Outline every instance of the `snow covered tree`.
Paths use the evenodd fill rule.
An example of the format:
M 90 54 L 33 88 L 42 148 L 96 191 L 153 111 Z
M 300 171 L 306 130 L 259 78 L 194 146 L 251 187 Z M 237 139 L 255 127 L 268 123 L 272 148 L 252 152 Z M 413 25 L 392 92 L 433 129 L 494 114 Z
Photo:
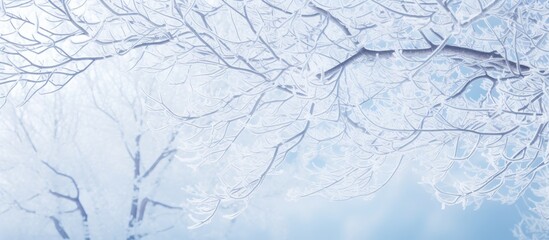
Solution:
M 88 75 L 95 81 L 87 81 L 71 86 L 70 90 L 36 97 L 42 104 L 28 104 L 18 107 L 9 102 L 1 109 L 4 120 L 2 128 L 0 167 L 2 174 L 0 178 L 0 220 L 25 218 L 19 225 L 33 229 L 33 224 L 46 225 L 45 229 L 33 231 L 42 238 L 88 239 L 118 237 L 129 239 L 139 239 L 173 229 L 178 224 L 177 232 L 185 228 L 185 224 L 179 224 L 185 212 L 181 205 L 186 197 L 181 189 L 186 182 L 185 170 L 175 160 L 178 130 L 170 125 L 158 130 L 148 122 L 152 113 L 146 110 L 147 92 L 153 85 L 151 81 L 133 81 L 132 78 L 140 78 L 138 74 L 130 75 L 112 71 Z M 23 232 L 19 237 L 26 237 L 28 233 Z
M 168 83 L 155 98 L 154 110 L 162 111 L 178 122 L 185 133 L 192 133 L 180 147 L 180 155 L 190 164 L 220 171 L 217 186 L 211 189 L 197 188 L 192 192 L 202 198 L 197 226 L 207 222 L 220 206 L 242 206 L 263 182 L 293 161 L 302 166 L 298 172 L 301 182 L 289 193 L 295 197 L 319 194 L 335 200 L 369 196 L 385 185 L 397 171 L 402 161 L 414 161 L 425 170 L 424 183 L 431 185 L 438 199 L 444 204 L 480 204 L 485 198 L 511 204 L 546 176 L 547 146 L 546 86 L 549 43 L 547 39 L 549 6 L 543 1 L 512 0 L 328 1 L 256 1 L 200 0 L 192 1 L 74 0 L 70 1 L 4 1 L 0 9 L 0 82 L 5 100 L 28 101 L 33 95 L 57 90 L 98 62 L 131 54 L 135 68 L 162 73 Z M 539 190 L 541 200 L 549 198 Z

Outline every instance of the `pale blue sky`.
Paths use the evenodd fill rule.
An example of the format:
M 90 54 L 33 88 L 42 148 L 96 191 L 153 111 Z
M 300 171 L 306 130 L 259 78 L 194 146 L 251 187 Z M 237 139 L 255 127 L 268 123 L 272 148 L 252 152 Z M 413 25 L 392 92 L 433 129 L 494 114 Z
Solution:
M 437 200 L 411 176 L 402 176 L 389 184 L 373 199 L 368 201 L 356 200 L 337 202 L 332 202 L 319 198 L 309 198 L 296 203 L 257 200 L 257 207 L 235 220 L 235 225 L 226 233 L 229 239 L 300 239 L 435 239 L 456 240 L 513 239 L 512 227 L 521 220 L 517 207 L 513 205 L 504 205 L 494 202 L 485 202 L 480 209 L 476 210 L 471 207 L 464 210 L 460 205 L 447 207 L 443 210 Z M 267 225 L 257 224 L 249 214 L 257 214 L 258 209 L 264 209 Z

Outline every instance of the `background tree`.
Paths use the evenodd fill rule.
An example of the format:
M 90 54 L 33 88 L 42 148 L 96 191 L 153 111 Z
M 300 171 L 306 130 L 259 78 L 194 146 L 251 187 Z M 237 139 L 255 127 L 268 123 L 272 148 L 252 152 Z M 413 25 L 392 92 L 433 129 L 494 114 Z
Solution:
M 186 185 L 186 170 L 174 159 L 177 149 L 175 145 L 178 133 L 176 128 L 155 121 L 156 127 L 149 124 L 151 112 L 146 110 L 147 92 L 154 86 L 151 81 L 130 81 L 131 77 L 138 78 L 138 74 L 124 75 L 116 71 L 94 72 L 87 76 L 95 81 L 84 81 L 74 86 L 70 90 L 37 97 L 41 104 L 28 104 L 21 107 L 8 103 L 1 110 L 5 120 L 2 127 L 2 152 L 0 162 L 2 173 L 0 180 L 1 218 L 26 219 L 21 225 L 39 224 L 45 226 L 45 230 L 37 230 L 41 238 L 88 239 L 117 237 L 131 239 L 140 239 L 168 231 L 185 232 L 185 225 L 182 216 L 186 212 L 181 205 L 185 199 L 185 193 L 180 189 Z M 118 69 L 115 62 L 111 64 L 112 69 Z M 20 237 L 28 236 L 22 232 Z M 127 81 L 133 84 L 122 84 Z
M 126 154 L 126 158 L 131 160 L 132 175 L 131 180 L 132 189 L 131 194 L 131 206 L 129 206 L 128 235 L 127 239 L 138 239 L 158 231 L 165 231 L 174 227 L 175 222 L 160 229 L 154 229 L 157 214 L 151 213 L 159 209 L 171 211 L 177 216 L 182 216 L 183 209 L 180 205 L 184 198 L 174 198 L 173 193 L 179 191 L 184 184 L 183 178 L 176 179 L 173 174 L 179 175 L 185 172 L 176 164 L 172 164 L 177 152 L 176 140 L 179 134 L 178 130 L 172 126 L 160 126 L 165 129 L 155 129 L 153 124 L 149 124 L 151 112 L 146 109 L 147 94 L 154 86 L 151 81 L 133 81 L 132 85 L 125 82 L 132 82 L 131 76 L 138 79 L 138 75 L 122 75 L 123 71 L 119 72 L 115 71 L 95 76 L 89 78 L 103 78 L 107 79 L 96 83 L 90 83 L 90 90 L 93 104 L 100 113 L 114 124 L 118 130 L 119 136 Z M 163 217 L 168 214 L 164 212 Z M 117 63 L 112 63 L 115 67 Z
M 547 140 L 545 109 L 546 104 L 547 52 L 546 4 L 541 1 L 504 0 L 482 1 L 258 1 L 96 1 L 4 2 L 2 8 L 2 85 L 6 97 L 20 97 L 23 102 L 39 91 L 56 90 L 97 62 L 133 52 L 135 67 L 162 72 L 170 82 L 153 97 L 158 102 L 154 107 L 179 121 L 184 132 L 192 133 L 180 150 L 186 161 L 220 171 L 218 185 L 212 189 L 194 189 L 194 193 L 202 198 L 197 226 L 208 221 L 220 206 L 243 206 L 257 188 L 288 161 L 295 159 L 303 166 L 299 173 L 304 182 L 291 192 L 293 196 L 322 195 L 334 199 L 371 196 L 396 173 L 402 161 L 415 161 L 426 170 L 424 182 L 431 185 L 438 199 L 445 204 L 480 204 L 485 198 L 512 204 L 545 175 Z
M 2 115 L 6 121 L 3 121 L 2 143 L 3 147 L 1 163 L 2 171 L 0 194 L 2 201 L 3 217 L 8 217 L 21 214 L 29 219 L 37 219 L 42 222 L 50 222 L 53 230 L 63 239 L 77 236 L 82 239 L 90 239 L 89 231 L 88 210 L 84 205 L 81 192 L 85 191 L 84 187 L 72 175 L 86 175 L 74 167 L 73 157 L 80 158 L 80 152 L 73 142 L 77 133 L 78 116 L 66 114 L 74 110 L 62 103 L 66 98 L 60 95 L 54 95 L 42 99 L 42 106 L 27 106 L 23 108 L 17 108 L 11 104 L 2 108 Z M 60 163 L 65 163 L 61 169 Z M 71 98 L 77 102 L 78 98 Z M 85 165 L 85 161 L 79 164 Z M 70 169 L 70 173 L 64 172 Z

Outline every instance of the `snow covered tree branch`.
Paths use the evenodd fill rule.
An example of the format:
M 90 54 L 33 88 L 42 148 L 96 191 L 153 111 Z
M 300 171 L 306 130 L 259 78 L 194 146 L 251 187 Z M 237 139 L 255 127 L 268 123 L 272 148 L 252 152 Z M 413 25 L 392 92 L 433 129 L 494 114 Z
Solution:
M 197 196 L 196 226 L 206 223 L 221 209 L 236 207 L 237 214 L 263 183 L 293 161 L 300 166 L 296 173 L 301 180 L 289 192 L 292 197 L 319 195 L 338 200 L 370 196 L 378 191 L 398 172 L 402 162 L 414 161 L 425 170 L 423 182 L 430 185 L 442 204 L 480 205 L 486 199 L 512 203 L 533 189 L 547 172 L 547 88 L 549 47 L 547 21 L 549 6 L 542 1 L 507 0 L 391 1 L 293 1 L 271 0 L 251 1 L 207 0 L 185 1 L 89 0 L 49 1 L 4 1 L 0 9 L 0 87 L 4 101 L 28 102 L 37 93 L 56 91 L 83 75 L 101 61 L 128 58 L 133 71 L 155 72 L 166 83 L 159 93 L 149 96 L 155 101 L 151 107 L 179 125 L 183 136 L 177 149 L 168 148 L 142 173 L 139 157 L 140 134 L 127 136 L 125 148 L 134 162 L 136 180 L 148 176 L 158 163 L 173 156 L 198 169 L 214 168 L 218 177 L 213 187 L 188 190 Z M 138 219 L 138 204 L 143 198 L 132 204 L 132 218 Z M 113 113 L 96 104 L 108 118 L 115 119 Z M 538 208 L 549 196 L 541 195 Z

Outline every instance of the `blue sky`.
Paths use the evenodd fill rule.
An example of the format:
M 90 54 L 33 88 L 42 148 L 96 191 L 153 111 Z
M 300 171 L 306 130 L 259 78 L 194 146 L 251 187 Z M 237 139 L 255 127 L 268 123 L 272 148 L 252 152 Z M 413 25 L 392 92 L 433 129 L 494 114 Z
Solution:
M 512 227 L 521 220 L 517 207 L 513 205 L 502 205 L 496 202 L 485 202 L 478 211 L 471 207 L 464 210 L 461 205 L 450 206 L 442 210 L 439 202 L 422 186 L 418 184 L 414 176 L 406 175 L 396 178 L 376 195 L 372 200 L 366 201 L 360 199 L 338 202 L 331 202 L 321 198 L 311 198 L 293 203 L 281 201 L 263 201 L 259 198 L 255 207 L 239 218 L 235 219 L 235 224 L 227 234 L 229 239 L 381 239 L 443 239 L 447 240 L 476 239 L 513 239 Z M 257 214 L 259 208 L 264 210 L 267 224 L 261 227 L 251 215 Z

